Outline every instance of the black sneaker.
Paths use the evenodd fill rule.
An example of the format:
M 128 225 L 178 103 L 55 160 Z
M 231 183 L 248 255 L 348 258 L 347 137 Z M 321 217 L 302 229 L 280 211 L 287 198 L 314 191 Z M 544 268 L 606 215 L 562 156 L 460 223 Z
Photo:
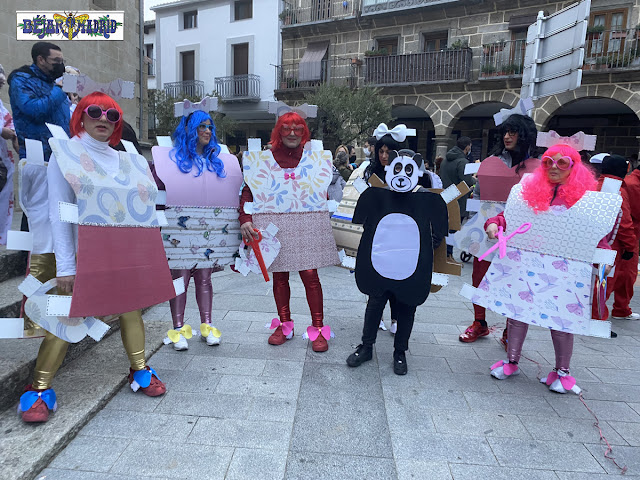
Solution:
M 353 367 L 358 367 L 363 363 L 372 359 L 372 346 L 367 346 L 362 344 L 357 347 L 356 351 L 349 356 L 346 361 L 348 366 Z
M 393 366 L 394 373 L 398 375 L 406 375 L 408 370 L 407 369 L 406 357 L 405 352 L 396 350 L 393 354 L 394 365 Z

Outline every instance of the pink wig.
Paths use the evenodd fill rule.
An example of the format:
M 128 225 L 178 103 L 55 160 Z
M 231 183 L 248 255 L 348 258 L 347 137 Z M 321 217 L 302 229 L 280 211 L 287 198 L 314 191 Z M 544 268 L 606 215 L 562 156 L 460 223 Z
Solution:
M 588 190 L 597 190 L 597 181 L 592 171 L 582 163 L 580 154 L 570 146 L 561 144 L 549 148 L 543 155 L 552 157 L 558 153 L 571 158 L 574 162 L 570 173 L 564 184 L 560 185 L 556 197 L 568 208 L 572 207 Z M 527 203 L 536 213 L 548 210 L 554 195 L 555 185 L 548 180 L 547 170 L 540 165 L 531 176 L 527 177 L 523 183 L 522 196 Z

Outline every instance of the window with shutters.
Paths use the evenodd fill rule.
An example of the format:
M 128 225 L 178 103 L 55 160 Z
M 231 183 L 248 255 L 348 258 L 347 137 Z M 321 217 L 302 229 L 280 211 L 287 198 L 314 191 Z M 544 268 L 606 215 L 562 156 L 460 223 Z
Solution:
M 250 19 L 254 16 L 252 15 L 253 7 L 253 0 L 236 0 L 234 3 L 234 21 L 237 21 L 246 19 Z
M 426 33 L 423 36 L 424 40 L 423 51 L 426 52 L 433 52 L 447 49 L 448 43 L 448 31 L 442 31 L 444 32 Z
M 183 29 L 190 29 L 197 28 L 197 17 L 198 13 L 197 10 L 193 11 L 184 12 L 183 15 Z

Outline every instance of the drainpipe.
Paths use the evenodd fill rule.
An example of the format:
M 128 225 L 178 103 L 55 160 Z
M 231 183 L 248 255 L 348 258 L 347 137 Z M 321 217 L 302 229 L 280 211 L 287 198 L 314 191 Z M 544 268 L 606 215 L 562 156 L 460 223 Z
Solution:
M 143 76 L 144 61 L 144 0 L 139 0 L 138 4 L 139 6 L 139 90 L 140 94 L 139 101 L 139 113 L 140 117 L 139 126 L 139 132 L 138 137 L 141 139 L 146 138 L 146 134 L 143 130 L 144 109 L 143 100 L 143 83 L 144 75 Z

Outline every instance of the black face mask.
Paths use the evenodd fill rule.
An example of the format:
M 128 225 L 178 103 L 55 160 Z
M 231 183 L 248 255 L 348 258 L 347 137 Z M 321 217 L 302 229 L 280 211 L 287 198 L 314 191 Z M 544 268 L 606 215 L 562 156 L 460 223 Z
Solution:
M 65 72 L 65 67 L 64 63 L 56 63 L 52 64 L 52 70 L 49 72 L 49 76 L 54 80 L 62 76 Z

